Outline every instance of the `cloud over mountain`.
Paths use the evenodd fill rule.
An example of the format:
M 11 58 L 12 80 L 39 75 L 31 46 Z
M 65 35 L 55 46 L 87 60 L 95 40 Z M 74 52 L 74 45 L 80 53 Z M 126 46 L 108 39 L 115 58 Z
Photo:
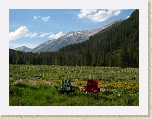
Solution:
M 55 34 L 52 33 L 48 38 L 55 39 L 56 39 L 64 35 L 61 30 L 59 33 Z
M 37 37 L 37 34 L 39 33 L 35 32 L 29 32 L 28 28 L 25 26 L 20 26 L 20 28 L 19 28 L 13 32 L 10 32 L 9 35 L 9 41 L 18 39 L 24 37 L 32 38 Z
M 28 33 L 28 30 L 26 26 L 20 26 L 20 28 L 19 28 L 13 32 L 10 32 L 9 35 L 9 40 L 15 40 L 24 36 Z
M 48 32 L 50 33 L 43 33 L 38 37 L 42 38 L 52 33 L 53 32 Z
M 23 37 L 33 38 L 38 36 L 36 35 L 39 33 L 33 32 L 35 33 L 30 32 Z
M 25 26 L 20 26 L 20 28 L 18 28 L 18 29 L 14 31 L 9 33 L 9 41 L 18 39 L 24 37 L 30 38 L 34 38 L 37 37 L 42 38 L 46 36 L 48 36 L 49 39 L 56 39 L 64 35 L 62 31 L 58 32 L 60 33 L 55 34 L 52 32 L 46 32 L 42 33 L 41 31 L 40 36 L 37 32 L 33 32 L 29 31 L 27 27 Z
M 81 9 L 78 15 L 78 18 L 82 19 L 83 18 L 89 19 L 93 22 L 102 22 L 108 19 L 113 16 L 118 16 L 121 12 L 121 10 L 120 9 L 116 9 L 102 10 L 92 9 L 94 10 L 86 9 Z

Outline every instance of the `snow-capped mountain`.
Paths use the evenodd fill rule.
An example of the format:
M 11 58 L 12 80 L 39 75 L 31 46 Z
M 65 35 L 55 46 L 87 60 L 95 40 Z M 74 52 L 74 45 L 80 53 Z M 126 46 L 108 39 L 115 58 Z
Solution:
M 67 45 L 76 43 L 81 42 L 86 40 L 91 36 L 92 36 L 101 31 L 117 23 L 119 23 L 123 21 L 122 19 L 119 19 L 115 20 L 109 23 L 108 24 L 96 29 L 89 30 L 75 31 L 77 32 L 72 31 L 63 36 L 60 37 L 60 38 L 52 40 L 50 40 L 39 45 L 30 51 L 35 52 L 39 53 L 42 52 L 56 51 L 63 47 Z M 23 51 L 22 49 L 21 51 Z
M 33 50 L 25 46 L 20 46 L 22 47 L 18 47 L 13 50 L 17 50 L 25 52 L 29 52 Z
M 43 52 L 52 51 L 56 51 L 63 47 L 67 45 L 76 43 L 84 41 L 90 37 L 88 36 L 95 34 L 96 32 L 97 31 L 89 30 L 85 30 L 83 31 L 78 31 L 76 32 L 72 31 L 61 37 L 57 39 L 51 40 L 48 41 L 42 44 L 41 44 L 32 50 L 32 52 Z

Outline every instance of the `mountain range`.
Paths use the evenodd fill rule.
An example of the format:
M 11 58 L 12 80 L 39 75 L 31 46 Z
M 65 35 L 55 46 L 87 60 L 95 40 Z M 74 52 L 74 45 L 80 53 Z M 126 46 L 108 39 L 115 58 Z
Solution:
M 119 67 L 123 68 L 132 67 L 139 67 L 139 10 L 135 10 L 130 16 L 127 20 L 121 20 L 124 22 L 114 22 L 110 24 L 110 23 L 100 28 L 92 30 L 87 30 L 74 32 L 70 32 L 62 37 L 58 38 L 55 46 L 61 43 L 64 44 L 64 41 L 66 44 L 66 40 L 71 40 L 73 36 L 73 40 L 77 41 L 79 43 L 75 43 L 64 46 L 58 50 L 54 52 L 43 52 L 38 53 L 26 52 L 16 51 L 12 49 L 9 49 L 9 63 L 12 64 L 18 64 L 51 65 L 72 66 L 102 66 Z M 50 43 L 52 45 L 55 40 L 49 41 L 42 44 L 40 49 L 44 49 L 44 46 L 50 47 Z M 85 36 L 84 34 L 88 34 L 86 36 L 89 37 L 89 38 L 82 42 L 82 36 Z M 67 39 L 69 36 L 71 39 Z M 80 40 L 78 38 L 79 36 Z M 77 35 L 77 40 L 76 38 Z M 27 47 L 22 47 L 25 48 Z
M 35 53 L 46 52 L 50 52 L 57 51 L 61 48 L 70 44 L 73 44 L 81 42 L 86 40 L 90 38 L 89 37 L 94 35 L 107 29 L 113 26 L 114 25 L 121 23 L 121 22 L 125 20 L 122 19 L 118 19 L 114 20 L 107 24 L 99 28 L 95 29 L 88 30 L 76 31 L 77 32 L 71 31 L 66 34 L 67 35 L 61 36 L 61 37 L 57 39 L 49 40 L 48 41 L 43 43 L 32 49 L 29 48 L 25 46 L 14 48 L 14 50 L 17 50 L 25 52 L 31 52 Z

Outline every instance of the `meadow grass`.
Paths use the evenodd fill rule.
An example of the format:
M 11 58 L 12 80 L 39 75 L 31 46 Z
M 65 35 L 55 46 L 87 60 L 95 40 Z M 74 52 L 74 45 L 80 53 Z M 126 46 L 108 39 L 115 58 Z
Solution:
M 10 65 L 9 72 L 9 105 L 12 106 L 139 106 L 139 79 L 138 68 L 128 68 L 122 69 L 118 67 L 100 67 L 78 66 L 58 66 L 50 65 L 52 66 L 46 65 Z M 72 85 L 80 88 L 86 85 L 88 79 L 98 79 L 99 83 L 97 84 L 102 87 L 100 92 L 97 94 L 90 93 L 86 94 L 82 91 L 77 88 L 75 92 L 68 94 L 60 94 L 59 92 L 61 85 L 62 79 L 72 79 Z M 56 85 L 58 88 L 57 90 L 55 87 Z

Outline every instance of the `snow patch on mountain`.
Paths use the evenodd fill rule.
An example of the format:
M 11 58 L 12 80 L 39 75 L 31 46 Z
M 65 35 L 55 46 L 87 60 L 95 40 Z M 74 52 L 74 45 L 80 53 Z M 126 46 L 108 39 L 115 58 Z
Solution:
M 124 20 L 120 19 L 117 19 L 113 21 L 112 21 L 109 23 L 101 27 L 96 29 L 89 30 L 75 31 L 77 32 L 72 31 L 63 36 L 62 36 L 57 39 L 50 40 L 46 42 L 39 45 L 33 49 L 30 50 L 33 52 L 39 52 L 37 53 L 43 52 L 56 51 L 65 46 L 67 46 L 67 45 L 76 43 L 84 41 L 88 39 L 89 39 L 89 37 L 94 35 L 107 28 L 111 26 L 116 23 L 119 23 Z M 22 50 L 23 52 L 23 49 L 19 49 Z

